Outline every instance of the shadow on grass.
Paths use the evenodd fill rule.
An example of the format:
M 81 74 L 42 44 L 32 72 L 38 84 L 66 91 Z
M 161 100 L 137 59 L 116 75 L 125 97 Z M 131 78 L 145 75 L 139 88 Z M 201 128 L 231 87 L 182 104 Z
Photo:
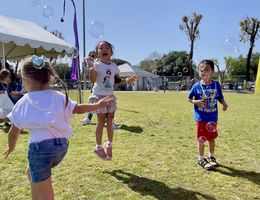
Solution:
M 121 125 L 120 129 L 125 130 L 131 132 L 139 133 L 143 132 L 143 129 L 139 126 L 128 126 L 124 124 L 122 124 L 122 127 Z
M 139 113 L 139 112 L 134 110 L 122 109 L 121 108 L 119 109 L 118 110 L 130 112 L 135 113 Z
M 92 122 L 88 124 L 82 124 L 82 126 L 93 125 L 97 125 L 97 123 L 92 123 Z
M 1 128 L 4 133 L 8 133 L 8 132 L 10 128 L 11 127 L 6 126 L 2 126 Z
M 228 167 L 230 166 L 220 165 L 220 167 L 216 171 L 224 175 L 235 177 L 240 177 L 248 180 L 258 185 L 260 185 L 260 173 L 259 173 L 252 171 L 239 170 L 234 168 Z M 221 169 L 222 168 L 224 169 Z
M 113 170 L 115 171 L 107 172 L 103 172 L 113 176 L 120 181 L 121 181 L 134 191 L 139 193 L 143 196 L 152 196 L 156 199 L 161 200 L 187 200 L 196 200 L 200 199 L 200 198 L 196 196 L 200 196 L 207 200 L 216 200 L 214 197 L 197 192 L 189 190 L 186 189 L 181 187 L 171 188 L 162 182 L 143 177 L 138 176 L 131 173 L 125 172 L 121 170 Z

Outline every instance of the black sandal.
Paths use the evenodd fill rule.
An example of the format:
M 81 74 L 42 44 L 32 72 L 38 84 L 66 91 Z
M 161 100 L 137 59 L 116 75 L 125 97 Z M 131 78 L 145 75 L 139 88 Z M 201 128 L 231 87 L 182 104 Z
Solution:
M 203 159 L 198 161 L 198 163 L 203 169 L 208 170 L 214 170 L 215 168 L 216 167 L 212 166 L 206 158 Z
M 210 156 L 209 158 L 208 156 L 208 160 L 211 165 L 215 167 L 218 167 L 219 165 L 219 163 L 217 162 L 215 157 L 214 156 Z

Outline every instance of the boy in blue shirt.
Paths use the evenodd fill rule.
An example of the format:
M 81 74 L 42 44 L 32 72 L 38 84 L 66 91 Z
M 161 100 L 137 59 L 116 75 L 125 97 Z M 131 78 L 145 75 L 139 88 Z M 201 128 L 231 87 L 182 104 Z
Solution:
M 198 71 L 201 81 L 195 83 L 191 89 L 188 96 L 188 101 L 194 105 L 194 119 L 196 122 L 197 129 L 198 151 L 198 164 L 202 167 L 207 170 L 211 170 L 215 169 L 218 165 L 214 154 L 215 150 L 215 139 L 217 138 L 218 134 L 217 130 L 218 112 L 217 102 L 219 101 L 223 107 L 223 111 L 227 110 L 228 106 L 224 99 L 221 88 L 221 86 L 218 81 L 212 80 L 212 76 L 214 72 L 214 62 L 210 60 L 202 60 L 198 66 Z M 207 140 L 209 144 L 209 156 L 207 160 L 204 156 L 204 152 L 205 146 L 204 144 Z

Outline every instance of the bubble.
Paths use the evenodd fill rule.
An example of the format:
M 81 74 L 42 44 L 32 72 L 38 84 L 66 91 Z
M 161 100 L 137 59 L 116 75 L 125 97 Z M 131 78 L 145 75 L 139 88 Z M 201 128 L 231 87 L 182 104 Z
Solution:
M 187 73 L 189 71 L 188 67 L 184 67 L 182 71 L 185 73 Z
M 42 12 L 43 16 L 48 17 L 46 18 L 50 18 L 53 17 L 54 13 L 53 9 L 49 6 L 45 5 L 43 8 Z
M 226 52 L 231 54 L 235 53 L 239 53 L 240 52 L 239 41 L 240 40 L 238 40 L 234 37 L 226 37 L 224 40 L 224 42 L 223 47 Z
M 177 76 L 181 77 L 182 76 L 182 72 L 178 72 L 177 75 Z
M 206 124 L 206 129 L 210 132 L 216 132 L 217 130 L 217 123 L 215 122 L 211 122 L 213 121 L 209 122 Z
M 205 136 L 201 136 L 201 138 L 200 136 L 198 140 L 200 144 L 205 144 L 205 143 L 207 140 Z
M 102 23 L 99 21 L 92 21 L 88 29 L 89 32 L 92 37 L 98 38 L 102 38 L 102 37 L 104 34 L 104 27 L 103 23 Z
M 40 8 L 42 1 L 43 0 L 31 0 L 31 4 L 33 7 Z
M 77 58 L 79 56 L 79 52 L 77 48 L 75 47 L 70 47 L 65 51 L 67 52 L 67 56 L 74 58 Z
M 49 111 L 45 113 L 45 118 L 46 118 L 48 122 L 53 123 L 56 121 L 56 120 L 54 112 L 51 112 Z

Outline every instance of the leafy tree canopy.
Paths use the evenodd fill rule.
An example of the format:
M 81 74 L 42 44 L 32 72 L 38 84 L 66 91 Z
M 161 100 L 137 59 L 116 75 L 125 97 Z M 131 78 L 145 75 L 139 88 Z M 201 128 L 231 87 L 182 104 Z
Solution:
M 226 66 L 227 66 L 227 70 L 228 74 L 233 75 L 246 75 L 246 62 L 247 58 L 241 55 L 237 58 L 229 57 L 225 58 Z M 251 58 L 250 65 L 250 75 L 256 75 L 258 66 L 259 59 L 260 57 L 260 53 L 253 53 Z
M 160 54 L 157 52 L 153 52 L 153 53 L 149 55 L 149 56 L 139 63 L 139 67 L 144 70 L 147 71 L 152 72 L 156 69 L 157 65 L 157 61 L 162 57 L 161 54 Z
M 157 62 L 157 66 L 156 71 L 158 75 L 165 76 L 188 76 L 189 74 L 189 55 L 184 51 L 173 51 L 171 52 L 163 55 Z

